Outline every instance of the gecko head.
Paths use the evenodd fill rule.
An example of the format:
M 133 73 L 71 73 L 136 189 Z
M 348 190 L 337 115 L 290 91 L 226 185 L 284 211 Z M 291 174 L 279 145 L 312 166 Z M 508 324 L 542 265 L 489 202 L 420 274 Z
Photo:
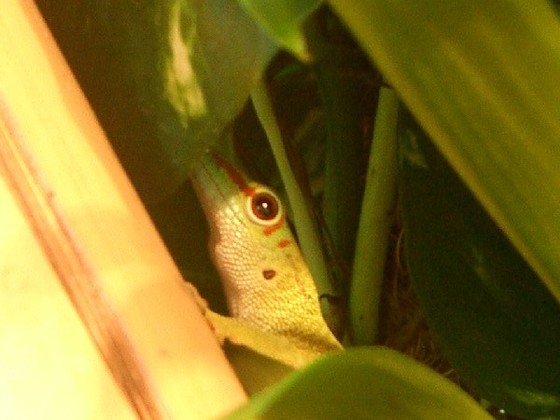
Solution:
M 222 280 L 231 313 L 234 317 L 255 318 L 254 313 L 244 316 L 243 311 L 251 311 L 257 301 L 262 313 L 268 318 L 274 313 L 279 301 L 285 302 L 285 307 L 305 308 L 309 299 L 317 301 L 316 293 L 306 266 L 287 222 L 285 208 L 277 194 L 267 186 L 251 181 L 222 157 L 214 153 L 210 153 L 203 160 L 200 167 L 192 174 L 192 179 L 205 211 L 211 231 L 209 248 Z M 270 318 L 269 323 L 276 323 Z M 307 279 L 302 283 L 301 278 Z
M 242 234 L 241 230 L 246 229 L 251 231 L 255 234 L 261 234 L 268 238 L 285 225 L 285 210 L 277 194 L 271 189 L 261 184 L 251 181 L 240 171 L 218 154 L 210 151 L 200 162 L 191 175 L 192 181 L 209 223 L 214 242 L 230 239 L 232 234 L 238 237 Z
M 309 337 L 324 339 L 330 343 L 337 343 L 322 318 L 317 292 L 312 278 L 286 220 L 285 209 L 276 193 L 266 186 L 251 181 L 222 157 L 214 153 L 209 153 L 191 176 L 211 228 L 210 251 L 221 278 L 231 315 L 260 329 L 309 342 Z

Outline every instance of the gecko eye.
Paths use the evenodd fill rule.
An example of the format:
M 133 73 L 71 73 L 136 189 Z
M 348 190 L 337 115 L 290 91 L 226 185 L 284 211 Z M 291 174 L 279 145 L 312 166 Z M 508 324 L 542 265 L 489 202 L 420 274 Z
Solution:
M 253 221 L 261 225 L 271 226 L 279 222 L 282 215 L 282 207 L 279 200 L 274 193 L 261 187 L 256 189 L 254 193 L 248 198 L 247 205 L 247 212 Z
M 259 193 L 252 197 L 251 201 L 252 211 L 255 216 L 261 220 L 269 221 L 275 218 L 279 210 L 277 201 L 274 196 L 264 192 Z

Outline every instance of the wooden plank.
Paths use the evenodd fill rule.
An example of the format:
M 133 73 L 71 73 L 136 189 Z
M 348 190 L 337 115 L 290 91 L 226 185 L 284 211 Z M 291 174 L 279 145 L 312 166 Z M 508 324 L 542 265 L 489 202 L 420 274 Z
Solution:
M 2 275 L 0 286 L 0 370 L 2 374 L 0 378 L 1 413 L 3 418 L 44 418 L 46 412 L 53 418 L 80 418 L 88 411 L 92 417 L 134 418 L 134 413 L 87 333 L 58 278 L 37 241 L 34 232 L 4 176 L 0 180 L 0 200 L 1 206 L 0 229 L 0 268 Z
M 0 287 L 0 302 L 16 314 L 0 319 L 0 334 L 12 337 L 0 349 L 0 359 L 11 360 L 17 368 L 0 378 L 3 398 L 9 398 L 12 412 L 29 409 L 29 401 L 44 399 L 53 407 L 65 407 L 69 400 L 78 401 L 73 407 L 76 413 L 83 407 L 82 417 L 107 409 L 106 416 L 122 418 L 129 406 L 142 418 L 209 418 L 221 414 L 244 401 L 245 395 L 194 300 L 190 294 L 108 144 L 106 139 L 32 1 L 28 0 L 3 0 L 0 22 L 0 170 L 3 177 L 2 204 L 0 209 L 3 222 L 16 228 L 6 230 L 3 247 L 18 251 L 1 253 L 0 269 L 9 273 L 9 281 Z M 57 397 L 41 390 L 52 387 L 52 372 L 59 372 L 66 382 L 65 391 Z M 15 300 L 19 305 L 7 305 L 20 285 L 27 291 Z M 29 319 L 42 318 L 46 312 L 48 321 L 29 329 Z M 26 364 L 27 358 L 41 360 L 41 354 L 49 354 L 44 363 Z M 22 353 L 17 343 L 27 348 L 38 337 L 46 338 Z M 84 327 L 92 339 L 89 351 L 84 336 Z M 58 303 L 44 306 L 45 301 Z M 106 368 L 99 368 L 101 359 Z M 46 413 L 38 408 L 40 417 Z

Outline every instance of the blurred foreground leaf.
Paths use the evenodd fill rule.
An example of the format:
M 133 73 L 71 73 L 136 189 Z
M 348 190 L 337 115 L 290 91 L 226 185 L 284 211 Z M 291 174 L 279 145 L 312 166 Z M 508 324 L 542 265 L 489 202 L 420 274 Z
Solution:
M 356 348 L 341 352 L 337 352 L 324 357 L 302 370 L 293 373 L 273 387 L 262 393 L 256 395 L 249 404 L 227 417 L 229 420 L 257 418 L 276 419 L 339 419 L 343 418 L 440 419 L 488 419 L 492 418 L 465 393 L 455 385 L 426 367 L 399 353 L 385 348 Z

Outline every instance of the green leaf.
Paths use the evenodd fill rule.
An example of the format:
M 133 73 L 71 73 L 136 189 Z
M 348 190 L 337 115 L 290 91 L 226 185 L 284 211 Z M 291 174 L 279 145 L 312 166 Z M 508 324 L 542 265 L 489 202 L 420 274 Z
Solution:
M 283 47 L 290 51 L 301 59 L 307 59 L 308 54 L 304 37 L 301 30 L 301 26 L 305 18 L 319 6 L 321 0 L 238 0 L 238 3 L 244 7 L 262 27 L 266 29 L 271 36 Z
M 400 149 L 401 167 L 401 199 L 405 229 L 406 258 L 415 289 L 432 331 L 462 378 L 473 386 L 478 394 L 509 413 L 526 418 L 560 417 L 560 307 L 554 298 L 453 171 L 408 113 L 401 117 Z
M 38 5 L 116 151 L 142 198 L 152 203 L 174 191 L 186 179 L 189 166 L 200 157 L 206 147 L 219 138 L 244 105 L 253 86 L 258 80 L 277 48 L 271 39 L 236 2 L 225 0 L 194 1 L 174 0 L 144 3 L 70 1 L 62 5 L 43 0 L 38 0 Z
M 180 115 L 183 122 L 192 135 L 191 141 L 210 135 L 217 130 L 221 133 L 223 129 L 239 112 L 246 101 L 254 85 L 261 79 L 261 75 L 276 49 L 271 40 L 246 12 L 234 2 L 226 0 L 215 0 L 202 2 L 183 0 L 179 0 L 167 5 L 168 20 L 167 31 L 168 44 L 161 46 L 164 50 L 161 55 L 165 68 L 164 81 L 166 88 L 166 95 Z
M 385 348 L 357 348 L 346 351 L 334 353 L 323 357 L 304 369 L 293 373 L 273 387 L 255 396 L 250 403 L 226 418 L 230 420 L 256 418 L 279 419 L 333 419 L 350 418 L 433 419 L 488 419 L 492 418 L 465 393 L 455 385 L 430 369 L 399 353 Z
M 551 2 L 543 0 L 518 0 L 502 1 L 468 0 L 450 2 L 442 0 L 398 1 L 390 0 L 329 1 L 344 20 L 449 161 L 555 296 L 560 300 L 560 199 L 558 193 L 560 189 L 560 88 L 560 26 Z

